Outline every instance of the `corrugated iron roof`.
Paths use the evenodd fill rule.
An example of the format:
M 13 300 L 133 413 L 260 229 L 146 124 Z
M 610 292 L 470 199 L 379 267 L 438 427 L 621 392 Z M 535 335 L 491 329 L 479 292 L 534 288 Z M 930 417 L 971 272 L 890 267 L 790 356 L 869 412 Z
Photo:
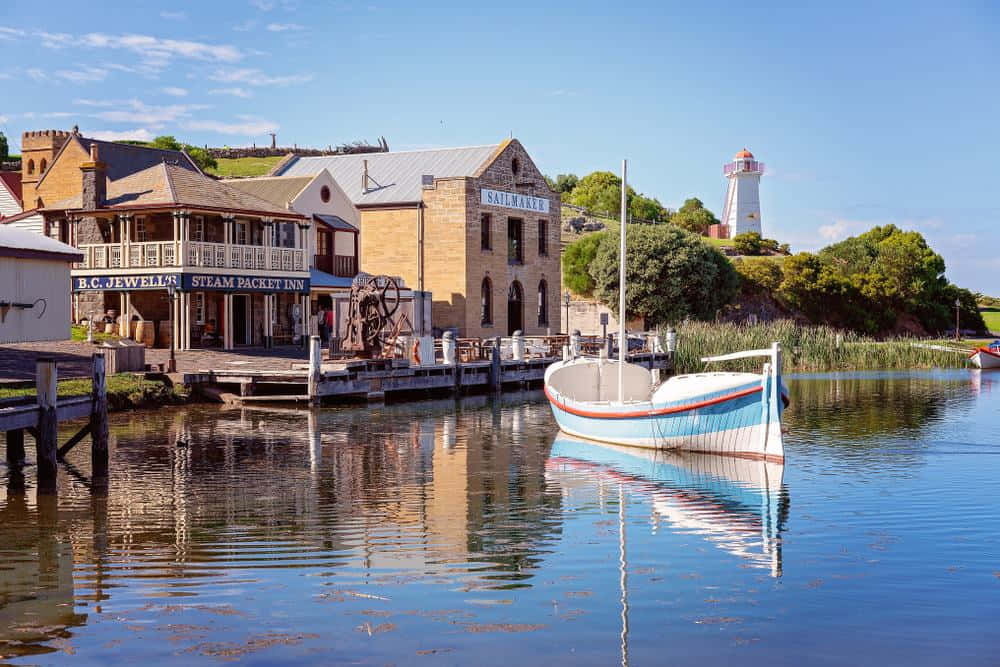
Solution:
M 306 157 L 297 157 L 286 164 L 277 176 L 314 176 L 324 169 L 328 170 L 336 181 L 356 206 L 421 201 L 422 176 L 430 175 L 436 178 L 473 177 L 498 151 L 500 144 L 481 146 L 396 152 Z M 369 183 L 367 190 L 363 188 L 363 164 L 366 159 L 368 164 Z
M 357 233 L 359 231 L 357 227 L 347 222 L 338 216 L 322 214 L 314 214 L 313 217 L 320 222 L 335 230 L 349 231 Z
M 32 253 L 41 253 L 58 256 L 69 260 L 82 261 L 83 255 L 78 249 L 39 233 L 32 231 L 4 225 L 0 225 L 0 255 L 4 250 L 11 251 L 28 251 Z
M 310 286 L 313 288 L 343 288 L 350 289 L 354 278 L 333 276 L 314 267 L 310 269 Z
M 314 176 L 302 176 L 298 177 L 268 177 L 241 179 L 225 179 L 222 183 L 282 207 L 295 198 L 313 180 Z

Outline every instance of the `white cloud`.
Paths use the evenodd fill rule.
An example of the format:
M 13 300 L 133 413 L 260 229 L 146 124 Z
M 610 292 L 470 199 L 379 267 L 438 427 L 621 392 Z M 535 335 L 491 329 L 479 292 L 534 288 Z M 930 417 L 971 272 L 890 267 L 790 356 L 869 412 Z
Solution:
M 229 95 L 241 98 L 248 98 L 252 97 L 252 92 L 242 87 L 230 87 L 228 88 L 222 88 L 212 89 L 208 91 L 208 95 Z
M 40 115 L 46 118 L 66 118 L 74 116 L 75 114 L 71 112 L 46 112 Z
M 245 69 L 219 69 L 208 77 L 212 80 L 227 83 L 242 83 L 253 86 L 277 86 L 309 82 L 313 78 L 311 74 L 300 74 L 281 76 L 273 76 L 267 75 L 257 69 Z
M 113 106 L 114 102 L 110 100 L 98 100 L 82 98 L 78 98 L 73 100 L 74 105 L 82 106 L 105 107 Z
M 0 124 L 4 124 L 8 122 L 9 118 L 7 116 L 0 114 Z
M 305 26 L 293 23 L 271 23 L 266 26 L 267 31 L 276 32 L 295 31 L 302 30 Z
M 30 68 L 25 71 L 29 77 L 36 81 L 43 81 L 48 78 L 46 74 L 41 69 L 37 68 Z
M 847 236 L 848 231 L 852 223 L 845 220 L 838 220 L 831 224 L 819 226 L 819 235 L 825 240 L 831 242 L 839 240 Z
M 95 131 L 88 131 L 87 136 L 96 139 L 107 141 L 134 140 L 143 141 L 150 141 L 154 138 L 154 134 L 150 131 L 143 128 L 130 130 L 120 131 L 105 130 Z
M 162 106 L 148 105 L 138 100 L 129 100 L 115 103 L 115 109 L 96 113 L 95 117 L 106 121 L 122 123 L 134 123 L 157 128 L 190 116 L 192 111 L 205 109 L 210 107 L 206 105 L 183 105 L 179 104 Z
M 169 20 L 184 20 L 188 17 L 184 11 L 177 11 L 173 12 L 169 11 L 160 11 L 160 17 Z
M 108 73 L 106 69 L 97 67 L 87 66 L 81 66 L 80 68 L 72 70 L 58 70 L 54 73 L 59 78 L 76 83 L 96 82 L 102 81 L 106 78 Z
M 170 86 L 162 89 L 162 92 L 168 95 L 178 97 L 183 97 L 187 95 L 188 91 L 181 87 L 176 87 Z
M 250 19 L 236 25 L 231 28 L 235 31 L 244 32 L 252 30 L 257 25 L 257 21 Z
M 228 123 L 217 121 L 190 121 L 183 124 L 183 128 L 191 130 L 216 132 L 224 134 L 245 135 L 264 135 L 279 130 L 279 125 L 274 122 L 246 116 L 239 116 L 240 122 Z
M 0 39 L 12 40 L 19 37 L 23 37 L 27 34 L 24 30 L 0 26 Z
M 13 79 L 13 76 L 9 73 L 4 72 L 0 72 L 0 80 L 6 80 Z
M 276 4 L 273 0 L 250 0 L 250 5 L 253 6 L 262 11 L 270 11 L 275 8 Z

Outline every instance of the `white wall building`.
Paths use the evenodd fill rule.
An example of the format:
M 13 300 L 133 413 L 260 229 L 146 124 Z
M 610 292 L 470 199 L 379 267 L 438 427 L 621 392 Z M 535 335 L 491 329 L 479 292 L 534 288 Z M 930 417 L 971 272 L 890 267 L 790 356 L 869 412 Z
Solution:
M 729 239 L 748 232 L 755 232 L 762 235 L 759 189 L 760 178 L 764 172 L 765 164 L 755 160 L 751 152 L 745 148 L 735 155 L 732 161 L 724 166 L 724 173 L 729 182 L 723 216 L 720 221 L 729 228 Z
M 0 343 L 12 343 L 49 340 L 65 340 L 70 337 L 71 303 L 71 284 L 70 271 L 71 263 L 83 261 L 83 254 L 75 248 L 31 231 L 0 225 Z

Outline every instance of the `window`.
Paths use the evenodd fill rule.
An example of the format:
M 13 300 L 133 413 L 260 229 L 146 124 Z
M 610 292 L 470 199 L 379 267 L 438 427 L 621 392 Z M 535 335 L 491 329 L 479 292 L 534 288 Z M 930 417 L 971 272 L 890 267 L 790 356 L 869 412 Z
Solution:
M 39 174 L 44 173 L 47 167 L 47 162 L 45 158 L 41 159 L 39 169 Z
M 199 242 L 205 242 L 205 224 L 203 216 L 195 216 L 193 228 L 193 240 Z
M 548 256 L 547 237 L 547 220 L 538 220 L 538 256 Z
M 328 186 L 325 185 L 321 187 L 320 196 L 323 203 L 329 203 L 331 195 L 330 190 Z
M 31 175 L 32 174 L 34 173 L 35 165 L 34 161 L 30 159 L 29 159 L 27 163 L 27 174 Z
M 516 157 L 511 160 L 511 169 L 512 173 L 516 176 L 519 174 L 520 168 L 519 160 Z
M 482 280 L 481 295 L 481 325 L 491 325 L 493 321 L 492 312 L 492 284 L 490 279 L 487 277 Z
M 523 263 L 523 220 L 515 218 L 508 218 L 508 262 L 512 264 L 519 264 Z
M 205 292 L 196 292 L 194 295 L 194 305 L 196 324 L 204 324 L 205 320 Z
M 146 218 L 141 216 L 135 218 L 136 241 L 141 243 L 147 241 Z
M 538 326 L 548 326 L 547 287 L 547 282 L 543 279 L 539 282 L 538 289 Z
M 491 215 L 487 213 L 481 213 L 481 250 L 486 251 L 492 250 L 492 240 L 491 219 Z
M 235 224 L 236 232 L 236 244 L 243 245 L 247 245 L 247 223 L 243 222 L 238 222 Z
M 331 255 L 331 236 L 330 232 L 324 231 L 319 231 L 317 234 L 317 250 L 316 255 Z

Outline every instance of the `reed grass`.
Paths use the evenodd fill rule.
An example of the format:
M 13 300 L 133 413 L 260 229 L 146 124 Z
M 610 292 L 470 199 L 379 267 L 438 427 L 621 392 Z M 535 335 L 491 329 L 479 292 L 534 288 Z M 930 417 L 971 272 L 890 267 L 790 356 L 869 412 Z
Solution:
M 958 368 L 966 366 L 966 355 L 953 352 L 916 347 L 912 338 L 880 341 L 825 326 L 801 326 L 790 320 L 779 320 L 771 322 L 754 324 L 690 322 L 682 324 L 677 330 L 676 373 L 697 372 L 706 369 L 701 357 L 723 354 L 743 350 L 769 348 L 773 342 L 780 342 L 783 352 L 783 372 L 798 372 L 848 370 L 894 370 L 940 368 Z M 759 373 L 763 361 L 758 358 L 712 364 L 720 369 Z

